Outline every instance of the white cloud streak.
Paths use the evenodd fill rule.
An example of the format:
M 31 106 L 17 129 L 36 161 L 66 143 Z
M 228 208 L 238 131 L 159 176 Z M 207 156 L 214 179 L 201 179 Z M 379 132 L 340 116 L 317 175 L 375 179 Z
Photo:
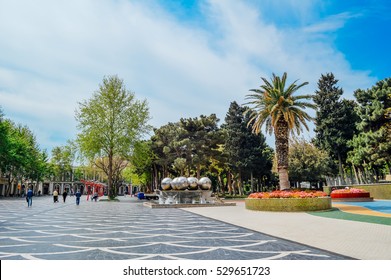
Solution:
M 7 117 L 27 125 L 33 130 L 41 146 L 50 150 L 53 146 L 65 144 L 66 140 L 76 136 L 76 125 L 74 114 L 78 102 L 89 98 L 98 86 L 104 76 L 115 74 L 124 79 L 128 89 L 135 92 L 138 99 L 148 99 L 152 118 L 151 124 L 157 127 L 167 123 L 177 121 L 182 117 L 193 117 L 215 113 L 223 120 L 231 101 L 244 102 L 244 98 L 250 88 L 257 88 L 260 84 L 260 77 L 270 77 L 272 72 L 279 74 L 286 71 L 290 80 L 310 81 L 308 91 L 313 92 L 321 73 L 333 72 L 339 80 L 347 93 L 356 89 L 370 86 L 375 80 L 365 72 L 354 71 L 341 53 L 333 47 L 333 38 L 327 34 L 343 25 L 349 18 L 349 14 L 342 14 L 303 27 L 281 28 L 263 18 L 263 9 L 241 1 L 206 1 L 203 5 L 203 15 L 207 25 L 185 24 L 153 1 L 74 1 L 24 1 L 1 0 L 0 5 L 0 104 Z M 297 12 L 302 15 L 306 8 Z M 312 6 L 306 1 L 306 7 Z

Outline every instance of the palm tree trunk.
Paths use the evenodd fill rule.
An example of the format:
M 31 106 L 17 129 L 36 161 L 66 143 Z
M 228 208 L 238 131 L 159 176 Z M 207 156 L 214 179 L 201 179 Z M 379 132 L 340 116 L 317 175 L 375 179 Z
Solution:
M 289 131 L 287 122 L 282 118 L 277 122 L 275 129 L 275 141 L 277 160 L 277 170 L 279 174 L 279 180 L 280 190 L 289 189 L 290 187 L 288 172 L 288 165 L 289 143 Z

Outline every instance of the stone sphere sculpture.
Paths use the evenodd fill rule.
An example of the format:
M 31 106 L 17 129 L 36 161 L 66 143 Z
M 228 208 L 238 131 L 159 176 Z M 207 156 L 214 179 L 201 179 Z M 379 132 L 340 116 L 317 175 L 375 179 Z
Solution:
M 171 184 L 172 180 L 171 178 L 164 178 L 161 183 L 161 186 L 163 190 L 170 190 L 172 188 Z
M 177 190 L 178 182 L 178 178 L 177 177 L 175 178 L 171 181 L 171 186 L 173 190 Z
M 191 177 L 187 178 L 187 180 L 189 184 L 189 189 L 192 190 L 197 190 L 198 188 L 198 179 L 194 177 Z
M 188 188 L 189 184 L 186 177 L 178 177 L 177 184 L 177 186 L 176 186 L 178 190 L 186 190 Z
M 198 184 L 200 188 L 200 189 L 205 190 L 210 190 L 210 189 L 212 185 L 212 184 L 211 180 L 207 177 L 203 177 L 199 180 Z

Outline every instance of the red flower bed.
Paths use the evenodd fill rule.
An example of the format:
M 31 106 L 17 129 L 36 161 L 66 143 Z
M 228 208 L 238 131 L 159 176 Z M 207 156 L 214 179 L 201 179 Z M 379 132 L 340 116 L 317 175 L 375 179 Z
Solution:
M 328 195 L 324 192 L 320 191 L 312 191 L 308 190 L 304 191 L 294 190 L 282 190 L 284 191 L 263 192 L 253 193 L 248 196 L 248 198 L 268 199 L 273 198 L 310 198 L 321 197 L 325 197 Z
M 370 193 L 367 191 L 363 189 L 351 188 L 347 188 L 345 189 L 341 189 L 332 191 L 330 196 L 332 197 L 330 198 L 355 198 L 370 197 Z

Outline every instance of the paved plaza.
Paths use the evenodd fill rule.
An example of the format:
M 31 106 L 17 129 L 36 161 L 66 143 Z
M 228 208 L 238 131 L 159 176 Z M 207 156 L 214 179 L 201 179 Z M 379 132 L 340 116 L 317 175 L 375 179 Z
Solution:
M 51 260 L 123 260 L 128 259 L 149 260 L 153 259 L 222 260 L 290 259 L 305 260 L 337 260 L 350 258 L 339 254 L 279 238 L 240 226 L 210 218 L 193 212 L 202 210 L 164 209 L 153 209 L 143 206 L 142 202 L 132 197 L 121 197 L 121 202 L 89 202 L 84 195 L 79 206 L 75 205 L 75 197 L 68 197 L 66 202 L 53 203 L 52 197 L 34 197 L 32 207 L 28 208 L 24 198 L 0 198 L 0 260 L 32 259 Z M 202 213 L 213 212 L 230 214 L 236 207 L 203 208 Z

